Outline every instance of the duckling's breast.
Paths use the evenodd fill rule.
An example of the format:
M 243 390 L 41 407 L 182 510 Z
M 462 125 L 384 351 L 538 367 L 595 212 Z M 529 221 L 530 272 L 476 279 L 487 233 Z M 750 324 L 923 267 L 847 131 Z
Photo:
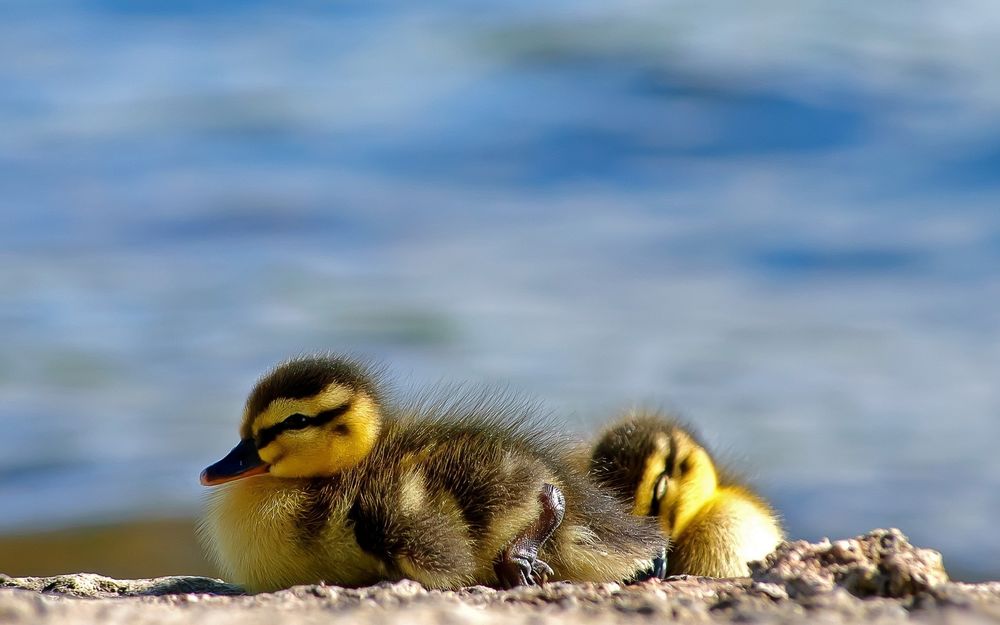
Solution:
M 323 518 L 315 519 L 314 493 L 308 481 L 260 476 L 236 481 L 219 487 L 209 498 L 205 517 L 200 528 L 202 539 L 223 576 L 254 592 L 280 589 L 299 584 L 311 584 L 323 581 L 340 585 L 366 585 L 387 577 L 384 564 L 359 549 L 353 529 L 347 522 L 348 497 L 329 500 Z M 312 511 L 313 518 L 306 518 L 303 513 Z
M 783 539 L 783 533 L 779 523 L 773 512 L 758 498 L 741 488 L 731 487 L 722 487 L 717 500 L 727 519 L 726 530 L 742 562 L 747 562 L 762 559 L 772 552 Z

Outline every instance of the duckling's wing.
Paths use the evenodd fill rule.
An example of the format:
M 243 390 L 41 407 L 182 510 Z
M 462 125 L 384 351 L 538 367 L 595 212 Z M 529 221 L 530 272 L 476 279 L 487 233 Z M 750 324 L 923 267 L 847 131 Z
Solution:
M 472 580 L 474 564 L 464 527 L 455 514 L 450 514 L 431 504 L 420 485 L 387 481 L 382 489 L 374 488 L 356 500 L 348 513 L 348 519 L 353 525 L 356 539 L 362 550 L 381 560 L 388 568 L 429 587 L 444 588 L 467 584 Z

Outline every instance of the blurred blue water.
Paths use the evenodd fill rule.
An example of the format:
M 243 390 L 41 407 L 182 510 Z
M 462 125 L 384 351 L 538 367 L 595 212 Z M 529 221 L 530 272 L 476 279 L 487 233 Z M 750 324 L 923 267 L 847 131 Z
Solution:
M 580 433 L 634 402 L 676 408 L 754 476 L 783 512 L 794 537 L 842 536 L 892 524 L 944 552 L 946 564 L 969 575 L 999 575 L 1000 540 L 991 520 L 1000 512 L 1000 307 L 1000 78 L 989 61 L 1000 53 L 1000 9 L 986 1 L 860 3 L 772 2 L 765 11 L 735 3 L 637 2 L 610 8 L 596 2 L 413 5 L 399 2 L 303 3 L 90 2 L 62 0 L 0 4 L 0 294 L 0 531 L 153 514 L 187 514 L 198 506 L 197 471 L 232 446 L 243 397 L 257 375 L 276 361 L 303 350 L 353 350 L 389 361 L 403 388 L 456 379 L 505 384 L 537 396 Z

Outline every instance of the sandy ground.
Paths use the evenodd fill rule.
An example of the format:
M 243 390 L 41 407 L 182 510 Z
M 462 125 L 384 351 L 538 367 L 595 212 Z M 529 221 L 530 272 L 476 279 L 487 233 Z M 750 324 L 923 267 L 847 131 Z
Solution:
M 205 577 L 173 577 L 138 580 L 119 580 L 88 574 L 25 578 L 0 577 L 0 624 L 124 623 L 286 624 L 333 623 L 506 623 L 542 625 L 572 621 L 577 625 L 620 622 L 892 623 L 903 622 L 979 623 L 1000 622 L 1000 582 L 965 584 L 949 582 L 937 551 L 914 548 L 897 530 L 876 530 L 855 539 L 819 543 L 787 542 L 765 561 L 754 565 L 752 577 L 722 580 L 681 577 L 635 585 L 558 583 L 504 591 L 478 587 L 449 591 L 429 591 L 410 580 L 355 589 L 324 585 L 302 586 L 275 593 L 245 595 L 240 588 Z

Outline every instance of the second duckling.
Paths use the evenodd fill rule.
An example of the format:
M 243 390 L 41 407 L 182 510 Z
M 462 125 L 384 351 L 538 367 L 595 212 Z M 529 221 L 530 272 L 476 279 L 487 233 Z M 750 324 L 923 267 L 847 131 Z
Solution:
M 766 501 L 745 485 L 720 471 L 710 453 L 687 428 L 670 418 L 653 413 L 631 415 L 608 427 L 598 439 L 591 452 L 590 468 L 597 481 L 611 488 L 621 500 L 631 506 L 634 514 L 658 518 L 662 529 L 671 542 L 667 571 L 670 575 L 683 574 L 717 577 L 735 577 L 749 575 L 748 562 L 761 559 L 773 551 L 783 539 L 784 534 L 778 516 Z
M 321 582 L 355 586 L 406 577 L 438 589 L 477 584 L 509 586 L 559 580 L 610 582 L 651 574 L 663 576 L 666 541 L 653 520 L 632 516 L 623 504 L 571 465 L 570 452 L 551 429 L 537 425 L 530 404 L 492 393 L 398 405 L 389 402 L 373 369 L 342 357 L 315 356 L 286 361 L 261 379 L 249 395 L 240 428 L 240 442 L 227 456 L 201 473 L 202 484 L 215 486 L 201 530 L 207 546 L 226 577 L 256 592 Z

